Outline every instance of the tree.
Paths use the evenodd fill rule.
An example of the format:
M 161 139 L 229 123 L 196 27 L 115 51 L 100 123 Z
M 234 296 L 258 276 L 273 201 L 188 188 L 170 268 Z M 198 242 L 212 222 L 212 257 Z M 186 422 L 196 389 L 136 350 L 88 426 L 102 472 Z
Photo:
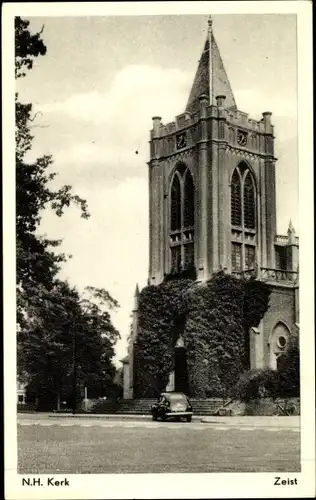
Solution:
M 32 35 L 28 30 L 29 22 L 28 20 L 23 20 L 19 17 L 15 17 L 15 75 L 17 79 L 18 77 L 25 76 L 24 67 L 30 70 L 33 66 L 33 58 L 42 55 L 46 54 L 47 49 L 40 37 L 44 28 L 38 33 Z
M 88 385 L 93 394 L 103 393 L 112 381 L 115 371 L 112 361 L 114 354 L 114 347 L 119 335 L 112 323 L 109 312 L 104 307 L 110 308 L 117 307 L 117 303 L 106 290 L 87 287 L 90 297 L 81 301 L 78 292 L 67 283 L 57 279 L 61 264 L 66 260 L 65 254 L 55 252 L 61 241 L 46 238 L 38 234 L 43 211 L 50 208 L 59 216 L 63 215 L 64 209 L 72 204 L 79 205 L 83 219 L 89 217 L 86 201 L 72 193 L 72 186 L 66 185 L 53 190 L 51 182 L 57 174 L 51 171 L 53 160 L 51 156 L 44 155 L 32 161 L 29 158 L 33 139 L 31 129 L 38 113 L 33 114 L 32 103 L 21 103 L 17 92 L 15 102 L 16 117 L 15 128 L 16 150 L 16 212 L 17 272 L 18 372 L 21 378 L 28 382 L 30 391 L 38 398 L 43 406 L 53 406 L 62 397 L 66 399 L 71 397 L 74 366 L 77 370 L 77 378 L 83 385 Z M 15 79 L 24 78 L 27 70 L 32 70 L 34 58 L 46 55 L 47 49 L 41 37 L 43 30 L 32 35 L 29 29 L 29 21 L 15 17 Z
M 18 334 L 18 365 L 20 374 L 27 373 L 29 387 L 33 394 L 39 401 L 39 408 L 54 409 L 60 400 L 72 400 L 73 393 L 74 361 L 76 365 L 76 377 L 78 387 L 88 387 L 91 398 L 106 394 L 107 390 L 112 386 L 115 369 L 112 360 L 114 353 L 114 346 L 120 335 L 111 322 L 109 310 L 118 307 L 117 303 L 105 290 L 100 299 L 100 289 L 86 288 L 89 293 L 88 298 L 81 299 L 76 289 L 70 287 L 67 282 L 55 280 L 53 288 L 49 291 L 43 287 L 34 300 L 28 310 L 28 317 L 24 322 L 24 326 Z

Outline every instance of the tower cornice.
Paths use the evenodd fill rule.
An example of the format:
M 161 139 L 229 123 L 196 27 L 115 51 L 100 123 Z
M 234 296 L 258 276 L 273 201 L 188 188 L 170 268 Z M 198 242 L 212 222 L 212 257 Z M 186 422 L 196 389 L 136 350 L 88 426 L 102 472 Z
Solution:
M 175 150 L 168 154 L 163 154 L 158 158 L 154 158 L 150 160 L 147 164 L 149 168 L 153 168 L 159 166 L 161 160 L 167 160 L 172 159 L 175 157 L 184 158 L 184 157 L 201 148 L 207 148 L 211 144 L 216 144 L 222 149 L 224 149 L 237 155 L 243 156 L 249 158 L 260 158 L 271 162 L 275 162 L 279 159 L 274 156 L 267 153 L 255 151 L 251 151 L 232 145 L 226 140 L 215 138 L 210 138 L 206 139 L 202 139 L 198 141 L 193 145 L 189 147 L 182 151 Z
M 231 146 L 231 145 L 227 143 L 226 149 L 229 151 L 234 153 L 238 155 L 242 155 L 245 157 L 260 158 L 264 159 L 268 159 L 271 161 L 277 161 L 277 157 L 271 156 L 265 153 L 257 152 L 252 152 L 236 146 Z M 219 142 L 218 140 L 212 139 L 211 142 Z

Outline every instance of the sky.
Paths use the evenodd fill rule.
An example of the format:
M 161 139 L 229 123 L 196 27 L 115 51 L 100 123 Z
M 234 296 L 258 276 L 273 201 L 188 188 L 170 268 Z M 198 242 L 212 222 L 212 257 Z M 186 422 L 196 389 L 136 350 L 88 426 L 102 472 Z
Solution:
M 91 217 L 87 220 L 81 219 L 79 208 L 71 207 L 61 219 L 48 210 L 44 213 L 39 233 L 63 240 L 60 251 L 73 255 L 64 266 L 60 276 L 82 291 L 87 285 L 106 288 L 121 305 L 112 318 L 122 337 L 117 346 L 116 362 L 126 355 L 126 339 L 129 332 L 135 286 L 146 287 L 148 268 L 148 187 L 149 131 L 152 126 L 152 116 L 159 115 L 166 124 L 184 111 L 206 35 L 208 15 L 179 16 L 29 17 L 31 30 L 39 30 L 44 25 L 42 37 L 47 47 L 47 55 L 36 59 L 32 70 L 17 86 L 22 101 L 34 103 L 34 112 L 39 111 L 32 130 L 34 141 L 31 155 L 52 154 L 54 161 L 52 171 L 58 172 L 53 186 L 72 185 L 74 192 L 87 200 Z M 285 234 L 291 218 L 298 234 L 297 88 L 296 39 L 296 16 L 291 14 L 233 15 L 213 15 L 213 30 L 239 109 L 259 120 L 263 111 L 271 111 L 275 132 L 277 208 L 277 229 L 279 234 Z

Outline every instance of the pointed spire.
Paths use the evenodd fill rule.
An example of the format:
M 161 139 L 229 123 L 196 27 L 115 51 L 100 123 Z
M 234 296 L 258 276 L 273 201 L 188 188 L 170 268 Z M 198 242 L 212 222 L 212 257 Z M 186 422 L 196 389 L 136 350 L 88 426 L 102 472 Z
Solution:
M 293 224 L 292 225 L 292 221 L 291 218 L 289 222 L 288 233 L 290 233 L 295 234 L 295 230 Z
M 139 295 L 139 290 L 138 283 L 136 283 L 135 291 L 134 296 L 134 297 L 138 297 Z
M 227 76 L 224 66 L 213 32 L 213 21 L 211 16 L 208 17 L 208 34 L 195 76 L 187 104 L 186 111 L 195 114 L 199 108 L 199 97 L 203 94 L 207 95 L 209 99 L 209 104 L 216 105 L 216 96 L 221 95 L 226 96 L 225 107 L 234 107 L 236 110 L 236 104 L 228 77 Z
M 289 244 L 295 244 L 296 239 L 294 225 L 293 227 L 292 221 L 290 218 L 288 230 L 287 232 L 288 236 L 288 240 Z

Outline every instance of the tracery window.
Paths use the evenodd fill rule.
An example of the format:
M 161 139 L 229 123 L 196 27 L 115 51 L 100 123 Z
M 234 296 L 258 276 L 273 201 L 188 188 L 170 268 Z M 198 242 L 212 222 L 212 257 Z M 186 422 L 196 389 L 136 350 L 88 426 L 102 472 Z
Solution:
M 181 228 L 181 193 L 180 180 L 178 175 L 176 174 L 174 177 L 171 189 L 171 230 L 174 231 Z
M 240 176 L 236 168 L 232 177 L 231 188 L 231 222 L 233 225 L 240 226 L 241 224 L 241 183 Z
M 238 274 L 244 271 L 254 271 L 256 263 L 256 190 L 253 176 L 248 166 L 245 162 L 241 162 L 234 170 L 231 180 L 231 222 L 232 240 L 231 261 L 233 273 Z
M 243 188 L 244 194 L 243 206 L 244 210 L 244 225 L 246 228 L 253 229 L 255 228 L 255 192 L 252 177 L 249 170 L 246 175 Z
M 194 226 L 194 185 L 192 176 L 189 170 L 186 171 L 184 186 L 184 226 L 187 227 Z
M 195 206 L 194 183 L 192 175 L 189 169 L 183 163 L 179 165 L 173 176 L 171 183 L 170 196 L 170 273 L 176 273 L 194 266 L 194 227 L 195 223 L 194 216 Z

